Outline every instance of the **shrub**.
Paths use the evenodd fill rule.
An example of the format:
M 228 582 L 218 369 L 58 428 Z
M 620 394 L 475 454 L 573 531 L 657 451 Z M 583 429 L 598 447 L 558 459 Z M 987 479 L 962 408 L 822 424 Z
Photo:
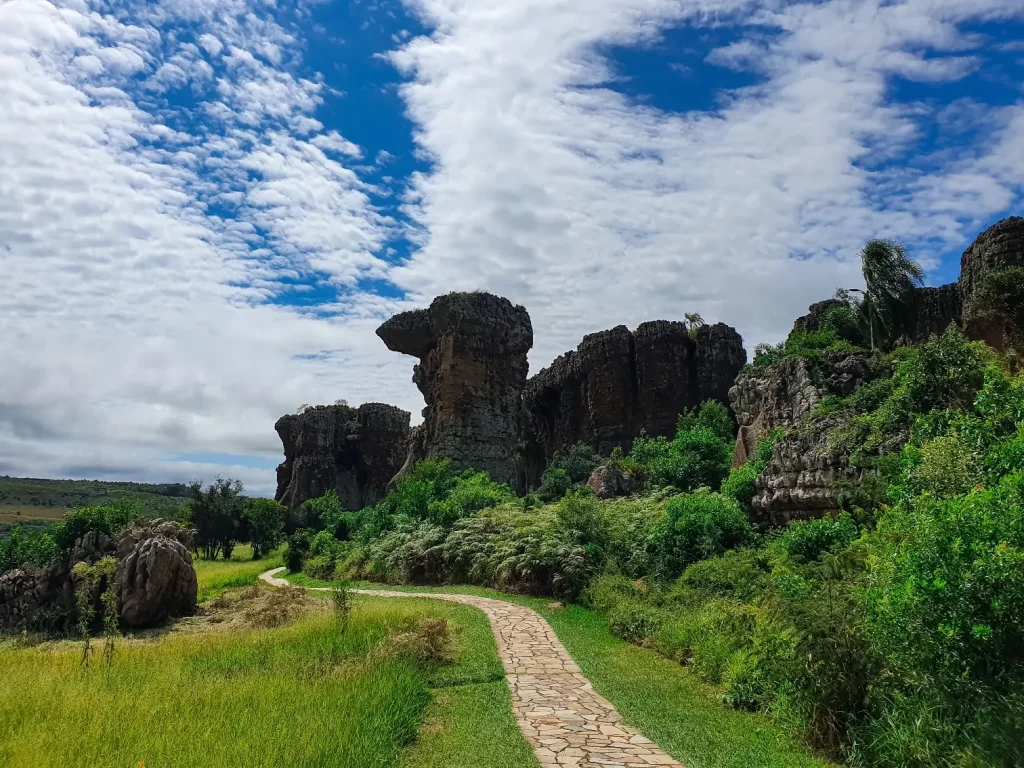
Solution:
M 669 442 L 664 437 L 650 438 L 642 435 L 635 440 L 629 457 L 643 468 L 654 486 L 671 486 L 681 490 L 692 490 L 702 487 L 718 488 L 729 473 L 733 449 L 710 428 L 702 427 L 695 429 L 679 431 L 673 441 Z
M 659 633 L 664 625 L 665 618 L 664 613 L 649 605 L 638 601 L 623 600 L 616 603 L 607 613 L 610 629 L 614 635 L 631 643 L 642 644 Z
M 870 570 L 868 631 L 877 653 L 890 662 L 909 681 L 932 680 L 952 697 L 965 703 L 984 686 L 999 691 L 1024 678 L 1019 662 L 1024 648 L 1024 474 L 1013 474 L 995 488 L 944 501 L 927 496 L 898 506 L 879 521 L 879 545 Z
M 791 557 L 798 557 L 804 560 L 814 560 L 820 557 L 823 553 L 836 551 L 848 547 L 859 535 L 859 530 L 849 513 L 843 513 L 836 517 L 827 516 L 819 519 L 793 522 L 789 525 L 774 543 L 775 549 Z
M 736 429 L 727 407 L 718 401 L 707 400 L 697 409 L 679 416 L 677 422 L 677 432 L 683 432 L 700 429 L 708 429 L 722 441 L 732 441 L 736 434 Z
M 732 469 L 729 476 L 722 482 L 721 493 L 733 499 L 745 510 L 750 511 L 751 503 L 756 493 L 756 481 L 760 473 L 756 465 L 752 462 L 747 462 L 739 467 Z
M 697 562 L 687 567 L 683 573 L 673 594 L 680 596 L 680 590 L 687 590 L 697 593 L 702 599 L 717 598 L 729 598 L 742 602 L 752 602 L 765 592 L 769 585 L 770 567 L 766 553 L 760 549 L 741 549 L 726 552 L 720 556 Z
M 751 524 L 738 504 L 731 498 L 704 490 L 677 497 L 668 502 L 663 520 L 653 534 L 653 544 L 658 556 L 658 571 L 664 578 L 678 577 L 688 565 L 719 554 L 750 541 L 753 535 Z
M 720 683 L 735 654 L 750 644 L 756 624 L 758 611 L 752 606 L 734 603 L 730 601 L 712 600 L 695 609 L 675 614 L 673 621 L 665 622 L 657 638 L 657 644 L 662 653 L 692 667 L 701 678 L 709 682 Z
M 89 533 L 98 532 L 112 537 L 141 517 L 141 511 L 135 503 L 124 501 L 119 501 L 101 505 L 82 507 L 67 512 L 62 520 L 53 526 L 51 532 L 54 543 L 59 553 L 64 554 L 71 552 L 78 540 Z
M 0 538 L 0 574 L 29 565 L 45 565 L 54 559 L 58 554 L 57 545 L 50 530 L 35 530 L 24 531 L 21 526 L 14 526 L 5 538 Z
M 299 529 L 286 538 L 286 547 L 284 555 L 284 561 L 289 573 L 300 573 L 303 569 L 303 564 L 310 547 L 311 540 L 315 532 L 309 529 Z

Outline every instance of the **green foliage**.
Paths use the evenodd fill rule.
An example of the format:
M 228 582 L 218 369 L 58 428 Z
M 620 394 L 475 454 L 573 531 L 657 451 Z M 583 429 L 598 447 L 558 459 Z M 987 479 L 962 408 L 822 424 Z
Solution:
M 674 578 L 680 575 L 688 565 L 720 554 L 749 542 L 753 536 L 752 526 L 744 512 L 733 499 L 702 489 L 692 493 L 674 498 L 667 504 L 664 518 L 651 537 L 652 548 L 655 552 L 655 566 L 659 575 L 665 578 Z
M 284 563 L 290 573 L 300 573 L 303 569 L 303 565 L 309 551 L 312 539 L 315 533 L 312 529 L 299 529 L 286 538 L 286 547 L 284 555 Z
M 773 548 L 790 557 L 798 557 L 805 561 L 816 560 L 822 555 L 829 552 L 834 553 L 849 547 L 859 535 L 859 530 L 849 513 L 843 513 L 837 517 L 825 517 L 813 520 L 798 521 L 789 525 L 773 544 Z
M 680 414 L 677 421 L 677 430 L 682 432 L 701 429 L 708 429 L 723 441 L 732 441 L 736 434 L 736 429 L 727 407 L 718 401 L 707 400 L 697 409 L 687 413 Z
M 122 503 L 135 504 L 143 516 L 179 519 L 188 494 L 187 486 L 175 483 L 155 484 L 86 480 L 59 480 L 0 476 L 0 515 L 8 508 L 25 509 L 27 516 L 36 508 L 42 515 L 52 511 L 61 514 L 67 509 Z
M 315 530 L 329 529 L 333 531 L 338 538 L 346 538 L 343 517 L 345 511 L 342 507 L 336 490 L 330 489 L 321 496 L 306 500 L 301 506 L 301 517 L 303 527 Z
M 876 239 L 868 242 L 861 251 L 862 270 L 866 286 L 864 308 L 868 318 L 871 348 L 896 339 L 905 328 L 908 318 L 908 304 L 915 288 L 922 284 L 923 270 L 917 262 L 910 258 L 905 247 L 899 241 Z
M 272 500 L 263 498 L 247 499 L 242 514 L 248 538 L 252 546 L 254 560 L 263 558 L 270 552 L 278 547 L 284 541 L 284 532 L 287 510 L 280 504 Z
M 59 553 L 64 554 L 68 553 L 74 548 L 75 542 L 88 533 L 99 532 L 112 537 L 141 517 L 141 509 L 133 502 L 117 501 L 109 504 L 79 508 L 69 511 L 62 520 L 54 525 L 51 530 L 54 542 Z
M 47 529 L 36 530 L 24 529 L 20 526 L 14 526 L 6 537 L 0 539 L 0 574 L 28 565 L 44 565 L 53 560 L 59 553 L 51 531 Z
M 557 454 L 543 474 L 541 485 L 537 492 L 539 498 L 546 501 L 554 501 L 560 499 L 573 488 L 587 482 L 593 471 L 600 463 L 601 459 L 588 444 L 578 442 L 569 447 L 564 453 Z
M 246 501 L 242 498 L 243 487 L 240 481 L 218 478 L 204 488 L 202 481 L 195 481 L 189 485 L 190 496 L 187 519 L 189 524 L 196 529 L 196 548 L 208 559 L 215 559 L 219 554 L 228 561 L 242 531 L 242 516 Z

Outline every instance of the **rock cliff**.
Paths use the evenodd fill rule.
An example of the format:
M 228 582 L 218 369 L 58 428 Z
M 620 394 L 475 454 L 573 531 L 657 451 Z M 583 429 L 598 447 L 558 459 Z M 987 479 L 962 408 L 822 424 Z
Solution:
M 692 336 L 682 322 L 655 321 L 642 324 L 632 333 L 624 326 L 586 336 L 576 350 L 566 353 L 529 380 L 524 393 L 524 484 L 533 487 L 554 455 L 577 442 L 585 442 L 604 455 L 616 447 L 627 448 L 643 428 L 652 436 L 674 434 L 678 415 L 710 399 L 727 402 L 729 387 L 747 360 L 740 335 L 732 328 L 722 324 L 700 327 Z
M 298 523 L 297 517 L 301 503 L 335 489 L 344 508 L 354 510 L 375 504 L 386 492 L 388 484 L 401 467 L 406 455 L 410 429 L 410 414 L 394 406 L 370 402 L 357 408 L 341 405 L 313 407 L 300 414 L 283 416 L 275 426 L 284 446 L 285 460 L 278 468 L 277 500 L 289 509 L 293 525 Z
M 449 294 L 435 299 L 429 308 L 398 314 L 378 328 L 377 334 L 391 350 L 419 358 L 412 379 L 425 397 L 424 421 L 411 445 L 407 463 L 429 457 L 449 458 L 456 468 L 470 467 L 486 472 L 496 481 L 519 487 L 518 452 L 521 417 L 521 397 L 528 371 L 527 355 L 533 344 L 533 329 L 527 310 L 504 299 L 487 293 Z
M 1011 217 L 998 222 L 981 234 L 962 256 L 960 276 L 958 286 L 962 304 L 963 321 L 969 336 L 984 341 L 994 347 L 1002 349 L 1005 340 L 1003 324 L 996 318 L 981 319 L 977 297 L 977 293 L 986 274 L 1012 267 L 1024 267 L 1024 217 Z

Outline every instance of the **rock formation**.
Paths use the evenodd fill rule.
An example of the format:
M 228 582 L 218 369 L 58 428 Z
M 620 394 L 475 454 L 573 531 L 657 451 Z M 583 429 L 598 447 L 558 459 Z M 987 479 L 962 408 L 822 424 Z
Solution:
M 962 256 L 960 277 L 958 285 L 962 303 L 963 322 L 970 337 L 984 341 L 994 347 L 1002 349 L 1005 340 L 1002 323 L 981 320 L 976 296 L 984 278 L 988 274 L 1012 267 L 1024 267 L 1024 217 L 1010 217 L 995 224 L 980 235 Z
M 173 616 L 187 615 L 195 611 L 198 585 L 190 551 L 193 532 L 182 528 L 174 522 L 158 519 L 141 522 L 123 532 L 114 540 L 102 533 L 92 532 L 79 539 L 69 554 L 46 566 L 17 569 L 0 576 L 0 627 L 13 630 L 28 628 L 55 631 L 64 630 L 74 622 L 76 613 L 75 587 L 72 566 L 80 562 L 94 564 L 104 557 L 111 556 L 117 558 L 116 589 L 122 624 L 132 629 L 153 626 Z
M 678 415 L 710 399 L 727 402 L 729 388 L 747 359 L 741 338 L 733 328 L 721 324 L 701 327 L 691 336 L 685 324 L 677 322 L 658 321 L 641 324 L 632 334 L 624 325 L 584 337 L 577 350 L 566 353 L 529 380 L 524 393 L 525 429 L 524 464 L 525 484 L 532 487 L 555 454 L 580 441 L 588 444 L 605 455 L 616 447 L 627 449 L 642 429 L 653 436 L 674 434 Z
M 875 376 L 867 355 L 830 352 L 824 354 L 820 363 L 813 366 L 804 358 L 790 357 L 775 364 L 749 370 L 739 376 L 729 395 L 739 426 L 733 466 L 739 466 L 752 458 L 759 439 L 777 428 L 792 428 L 800 423 L 826 395 L 847 396 L 857 387 Z M 816 421 L 806 431 L 792 430 L 773 449 L 772 458 L 757 482 L 757 494 L 751 504 L 760 523 L 778 526 L 792 519 L 815 517 L 838 509 L 839 489 L 835 483 L 850 476 L 846 458 L 830 454 L 823 437 L 830 425 Z
M 377 503 L 385 494 L 388 484 L 401 467 L 406 454 L 410 428 L 410 413 L 393 406 L 371 402 L 356 409 L 345 405 L 317 406 L 296 415 L 287 415 L 278 420 L 275 426 L 284 446 L 285 460 L 278 468 L 277 500 L 289 509 L 293 525 L 298 523 L 297 516 L 302 503 L 336 489 L 343 508 L 355 510 Z
M 504 299 L 487 293 L 449 294 L 435 299 L 429 308 L 398 314 L 376 330 L 389 349 L 419 358 L 412 378 L 426 400 L 423 424 L 409 454 L 409 463 L 428 457 L 448 458 L 456 468 L 470 467 L 488 473 L 495 481 L 508 483 L 519 489 L 518 452 L 521 416 L 521 397 L 528 371 L 527 355 L 533 344 L 533 329 L 527 310 Z
M 198 583 L 190 551 L 192 544 L 192 532 L 173 523 L 158 519 L 137 524 L 119 537 L 116 552 L 117 561 L 116 582 L 122 623 L 130 627 L 144 627 L 157 625 L 172 616 L 183 616 L 193 612 L 197 603 Z
M 628 495 L 635 491 L 636 485 L 633 476 L 620 467 L 609 464 L 605 464 L 596 468 L 587 481 L 587 485 L 599 499 L 609 499 Z

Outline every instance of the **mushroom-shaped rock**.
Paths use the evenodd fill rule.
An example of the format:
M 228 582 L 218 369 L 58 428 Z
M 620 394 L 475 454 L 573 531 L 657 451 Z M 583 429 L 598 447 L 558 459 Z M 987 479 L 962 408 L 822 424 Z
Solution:
M 425 398 L 424 421 L 411 449 L 419 453 L 409 458 L 447 457 L 456 468 L 471 468 L 486 472 L 496 481 L 518 486 L 518 451 L 522 393 L 528 371 L 527 355 L 533 343 L 533 329 L 527 310 L 503 298 L 486 293 L 455 293 L 436 298 L 428 308 L 399 314 L 380 326 L 376 333 L 390 349 L 419 358 L 412 378 Z

